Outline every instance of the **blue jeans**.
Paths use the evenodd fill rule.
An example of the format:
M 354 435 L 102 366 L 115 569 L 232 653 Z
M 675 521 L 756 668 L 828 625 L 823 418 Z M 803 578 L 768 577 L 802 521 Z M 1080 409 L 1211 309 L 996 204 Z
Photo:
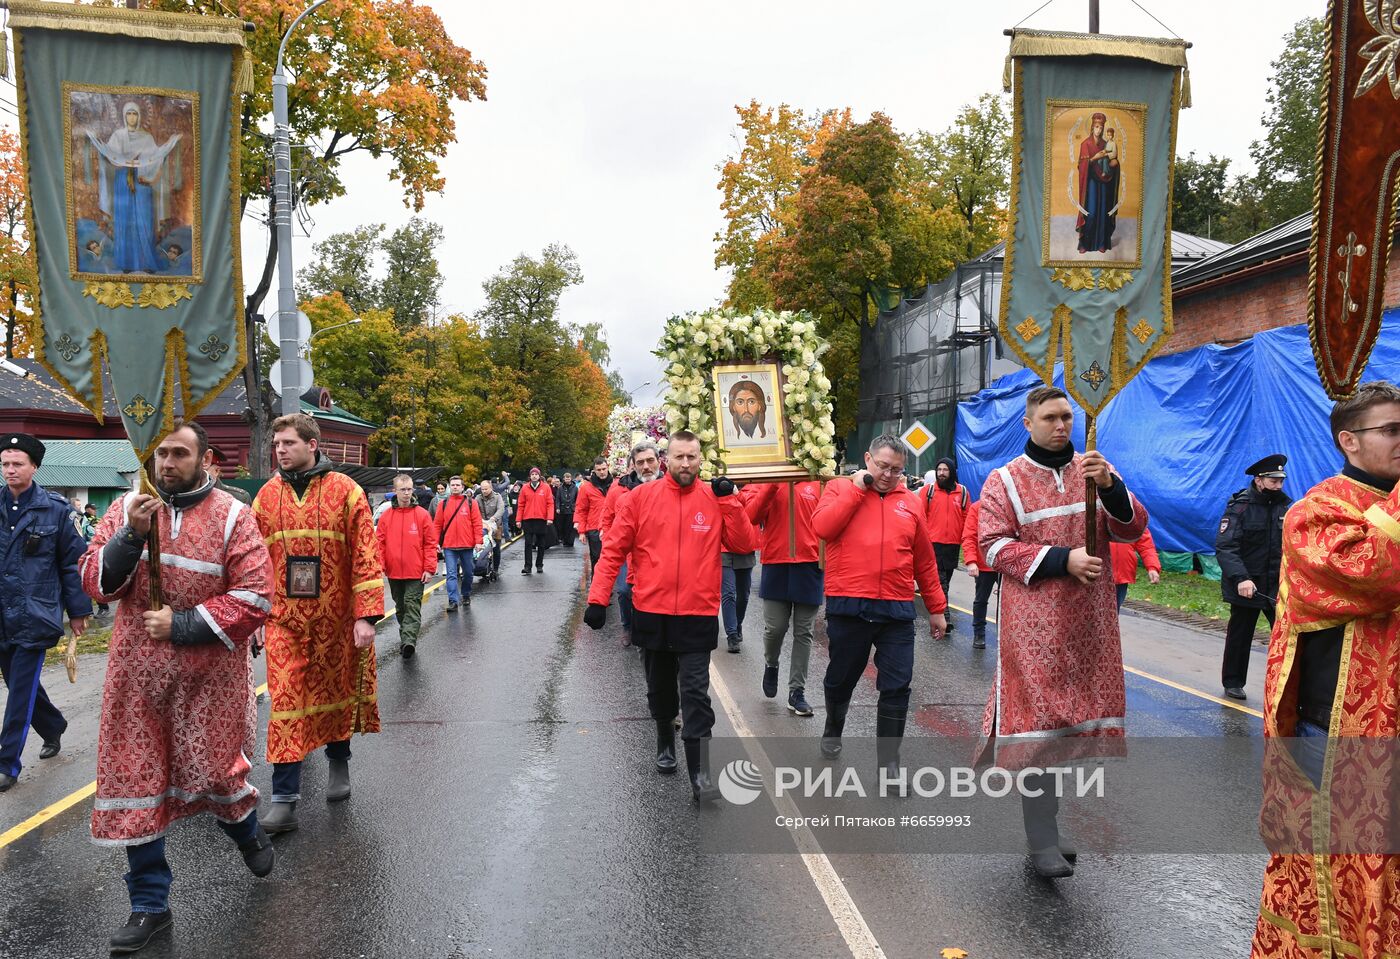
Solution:
M 469 548 L 458 549 L 454 548 L 445 548 L 444 553 L 446 568 L 446 586 L 450 603 L 459 603 L 463 597 L 470 598 L 474 574 L 474 565 L 473 550 Z
M 740 569 L 729 567 L 723 567 L 722 575 L 721 611 L 726 637 L 738 635 L 741 631 L 752 589 L 752 568 Z
M 1299 719 L 1296 726 L 1295 760 L 1303 772 L 1308 775 L 1315 788 L 1320 788 L 1325 764 L 1329 733 L 1328 729 L 1303 719 Z
M 132 912 L 145 913 L 160 913 L 167 910 L 173 875 L 165 855 L 166 837 L 162 836 L 145 843 L 126 846 L 129 870 L 123 877 L 127 886 Z M 217 825 L 237 845 L 252 839 L 256 835 L 258 821 L 255 809 L 239 822 L 232 823 L 216 820 Z
M 301 773 L 303 762 L 273 763 L 272 793 L 271 802 L 294 802 L 300 800 Z M 348 740 L 334 741 L 326 745 L 326 755 L 329 760 L 348 760 L 352 757 Z
M 624 628 L 630 628 L 632 617 L 632 585 L 627 581 L 628 571 L 627 563 L 621 566 L 616 582 L 616 592 L 618 601 L 620 622 Z

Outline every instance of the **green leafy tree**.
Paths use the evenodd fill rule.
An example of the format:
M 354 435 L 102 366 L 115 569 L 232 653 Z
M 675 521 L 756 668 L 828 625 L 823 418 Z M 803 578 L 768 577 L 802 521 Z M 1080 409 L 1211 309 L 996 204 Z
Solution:
M 1198 159 L 1194 152 L 1186 157 L 1177 159 L 1174 170 L 1172 224 L 1173 230 L 1209 238 L 1220 238 L 1227 225 L 1226 218 L 1233 206 L 1228 175 L 1229 160 L 1212 154 L 1205 160 Z
M 384 224 L 367 224 L 346 232 L 336 233 L 312 245 L 313 261 L 298 276 L 298 297 L 302 300 L 337 293 L 354 314 L 380 308 L 379 282 L 375 277 L 375 261 L 386 228 Z
M 910 146 L 922 177 L 932 186 L 936 205 L 954 207 L 966 226 L 967 241 L 962 254 L 965 259 L 980 254 L 1004 238 L 1009 198 L 1011 123 L 1004 97 L 989 93 L 981 96 L 976 103 L 963 106 L 951 126 L 940 134 L 918 133 L 911 139 Z
M 1266 131 L 1265 136 L 1251 144 L 1251 155 L 1257 165 L 1256 189 L 1270 226 L 1311 210 L 1326 39 L 1326 23 L 1320 18 L 1305 18 L 1297 23 L 1284 40 L 1284 50 L 1272 64 L 1273 74 L 1266 100 L 1268 109 L 1261 119 Z
M 379 308 L 392 311 L 397 326 L 404 328 L 422 325 L 431 319 L 440 303 L 440 291 L 444 280 L 435 254 L 444 239 L 443 227 L 436 223 L 416 217 L 390 234 L 382 245 L 386 261 L 385 273 L 378 285 L 376 301 Z

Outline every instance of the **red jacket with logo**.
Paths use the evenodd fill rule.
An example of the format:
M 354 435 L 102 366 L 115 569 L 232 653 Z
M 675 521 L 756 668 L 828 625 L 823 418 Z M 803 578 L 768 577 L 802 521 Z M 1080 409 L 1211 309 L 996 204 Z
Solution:
M 616 512 L 621 501 L 633 488 L 622 484 L 621 479 L 616 479 L 605 498 L 600 521 L 601 534 L 606 538 L 616 518 Z
M 978 544 L 978 520 L 980 513 L 980 499 L 968 508 L 964 523 L 964 530 L 962 542 L 962 558 L 964 563 L 976 565 L 981 572 L 994 572 L 986 564 Z
M 1143 566 L 1149 570 L 1161 571 L 1161 563 L 1150 530 L 1144 530 L 1142 536 L 1133 543 L 1110 542 L 1115 585 L 1130 584 L 1136 581 L 1137 574 L 1138 558 L 1141 556 Z
M 554 498 L 551 487 L 542 480 L 537 488 L 532 488 L 528 482 L 522 486 L 519 495 L 516 520 L 519 524 L 529 520 L 540 520 L 553 521 L 555 514 Z
M 380 516 L 376 531 L 385 575 L 390 579 L 419 580 L 424 573 L 435 573 L 437 566 L 438 531 L 433 518 L 421 506 L 401 507 L 394 505 Z
M 623 561 L 629 561 L 629 572 L 634 572 L 633 604 L 636 609 L 653 614 L 715 616 L 719 612 L 721 585 L 721 551 L 748 553 L 757 549 L 758 539 L 738 494 L 717 498 L 708 483 L 698 480 L 682 488 L 670 474 L 635 488 L 621 498 L 611 529 L 607 532 L 588 595 L 588 603 L 606 605 Z
M 937 566 L 918 496 L 901 487 L 883 496 L 871 488 L 859 489 L 847 478 L 830 481 L 813 517 L 814 530 L 826 543 L 825 595 L 911 602 L 914 598 L 916 582 L 929 611 L 936 613 L 945 611 L 947 603 L 938 578 Z
M 811 522 L 822 494 L 820 481 L 796 483 L 795 488 L 786 484 L 752 484 L 743 490 L 746 512 L 751 522 L 762 527 L 760 546 L 763 565 L 816 562 L 819 558 L 819 540 Z M 796 502 L 795 522 L 790 522 L 790 505 Z
M 466 496 L 450 496 L 439 505 L 436 518 L 441 545 L 448 549 L 469 549 L 481 545 L 483 522 L 479 506 L 474 497 Z
M 575 507 L 574 518 L 575 529 L 583 533 L 602 529 L 602 524 L 604 505 L 604 495 L 590 478 L 586 477 L 581 483 Z M 617 485 L 617 481 L 614 477 L 609 489 Z
M 956 544 L 962 542 L 964 535 L 965 516 L 969 505 L 969 494 L 965 486 L 956 483 L 952 491 L 944 491 L 932 482 L 919 492 L 919 496 L 924 505 L 924 516 L 931 542 L 942 544 Z

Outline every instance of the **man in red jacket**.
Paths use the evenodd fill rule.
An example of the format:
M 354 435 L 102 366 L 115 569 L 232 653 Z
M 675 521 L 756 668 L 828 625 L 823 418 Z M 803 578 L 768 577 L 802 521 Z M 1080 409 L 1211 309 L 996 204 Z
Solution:
M 543 573 L 548 528 L 553 522 L 555 514 L 555 504 L 551 487 L 542 482 L 542 473 L 539 467 L 532 467 L 529 472 L 529 482 L 521 487 L 518 503 L 517 518 L 524 531 L 524 575 L 531 575 L 532 549 L 535 557 L 535 571 Z
M 795 484 L 768 484 L 749 486 L 745 491 L 746 512 L 752 522 L 762 527 L 761 551 L 762 573 L 759 593 L 764 605 L 764 643 L 765 665 L 762 681 L 763 694 L 770 699 L 777 695 L 780 658 L 784 640 L 791 622 L 793 638 L 789 661 L 788 710 L 798 716 L 809 717 L 814 714 L 804 695 L 813 637 L 813 627 L 823 599 L 823 574 L 819 561 L 819 542 L 811 521 L 822 494 L 820 482 L 811 481 Z
M 913 668 L 916 581 L 929 616 L 932 635 L 936 640 L 944 634 L 946 602 L 919 498 L 901 485 L 906 456 L 902 442 L 891 434 L 876 436 L 865 455 L 865 467 L 850 478 L 830 482 L 812 517 L 816 534 L 827 542 L 826 617 L 830 659 L 824 682 L 827 716 L 821 747 L 823 756 L 832 760 L 841 754 L 841 738 L 851 697 L 873 652 L 877 671 L 877 749 L 882 795 L 889 789 L 903 794 L 903 772 L 899 766 L 899 748 L 905 726 Z
M 633 489 L 653 481 L 661 474 L 660 452 L 656 444 L 650 440 L 643 440 L 633 446 L 629 460 L 631 472 L 616 481 L 607 495 L 603 511 L 601 534 L 604 542 L 606 542 L 622 499 Z M 625 559 L 618 577 L 617 594 L 621 624 L 629 634 L 632 627 L 632 576 L 628 567 L 629 560 Z M 625 634 L 623 640 L 624 647 L 630 645 L 630 637 Z
M 394 505 L 381 516 L 377 528 L 381 557 L 395 606 L 395 614 L 400 630 L 401 654 L 405 660 L 414 657 L 421 619 L 421 607 L 424 588 L 436 571 L 438 539 L 437 527 L 427 510 L 416 503 L 412 476 L 400 474 L 394 478 Z
M 1000 580 L 1000 575 L 986 563 L 978 542 L 980 503 L 980 499 L 970 506 L 965 519 L 962 552 L 963 560 L 976 584 L 973 605 L 973 649 L 984 649 L 988 606 L 992 592 Z
M 592 471 L 581 483 L 574 512 L 574 525 L 579 534 L 587 539 L 590 557 L 590 572 L 594 568 L 601 554 L 602 543 L 601 538 L 602 521 L 605 499 L 615 481 L 612 475 L 606 458 L 600 456 L 595 458 Z
M 467 494 L 461 476 L 450 477 L 447 497 L 439 505 L 436 516 L 439 543 L 442 549 L 446 566 L 446 584 L 448 596 L 447 612 L 457 611 L 459 604 L 469 609 L 474 575 L 473 549 L 482 543 L 483 521 L 476 498 Z
M 710 654 L 718 646 L 718 619 L 721 585 L 721 552 L 753 552 L 758 539 L 730 480 L 719 478 L 706 485 L 698 480 L 702 445 L 694 434 L 683 430 L 672 435 L 668 449 L 669 475 L 637 487 L 621 499 L 590 588 L 584 622 L 595 630 L 604 626 L 613 583 L 629 553 L 634 577 L 632 642 L 642 649 L 648 688 L 648 704 L 657 729 L 656 769 L 666 774 L 676 770 L 673 718 L 679 709 L 683 718 L 682 734 L 694 799 L 703 803 L 719 798 L 709 774 L 709 740 L 715 717 L 709 697 Z
M 1161 564 L 1150 530 L 1144 529 L 1142 536 L 1132 543 L 1110 542 L 1111 555 L 1113 562 L 1114 578 L 1117 594 L 1117 606 L 1120 610 L 1127 595 L 1129 586 L 1136 581 L 1139 557 L 1147 570 L 1149 582 L 1155 585 L 1160 582 Z
M 957 481 L 956 465 L 953 460 L 945 457 L 936 462 L 935 481 L 924 488 L 920 495 L 924 505 L 925 518 L 937 564 L 940 583 L 946 597 L 953 572 L 957 568 L 960 547 L 963 540 L 965 517 L 970 501 L 968 490 Z M 951 631 L 954 626 L 950 612 L 947 616 L 947 630 Z

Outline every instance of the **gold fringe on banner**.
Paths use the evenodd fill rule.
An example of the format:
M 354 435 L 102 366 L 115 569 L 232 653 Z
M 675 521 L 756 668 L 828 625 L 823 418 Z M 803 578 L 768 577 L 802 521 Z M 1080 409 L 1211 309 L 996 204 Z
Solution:
M 1004 61 L 1003 76 L 1002 80 L 1003 84 L 1003 91 L 1009 93 L 1012 89 L 1013 67 L 1013 58 L 1009 52 Z
M 77 31 L 159 40 L 244 46 L 244 23 L 237 19 L 147 10 L 82 6 L 38 0 L 10 0 L 8 7 L 10 13 L 9 24 L 12 29 L 35 28 Z
M 1180 107 L 1183 109 L 1192 107 L 1190 82 L 1189 73 L 1189 68 L 1183 68 L 1180 99 Z
M 1077 56 L 1095 55 L 1138 58 L 1170 66 L 1185 68 L 1188 43 L 1183 40 L 1028 30 L 1015 30 L 1012 35 L 1010 57 Z
M 234 93 L 238 95 L 251 95 L 254 91 L 254 74 L 252 58 L 245 50 L 239 58 L 234 85 Z

